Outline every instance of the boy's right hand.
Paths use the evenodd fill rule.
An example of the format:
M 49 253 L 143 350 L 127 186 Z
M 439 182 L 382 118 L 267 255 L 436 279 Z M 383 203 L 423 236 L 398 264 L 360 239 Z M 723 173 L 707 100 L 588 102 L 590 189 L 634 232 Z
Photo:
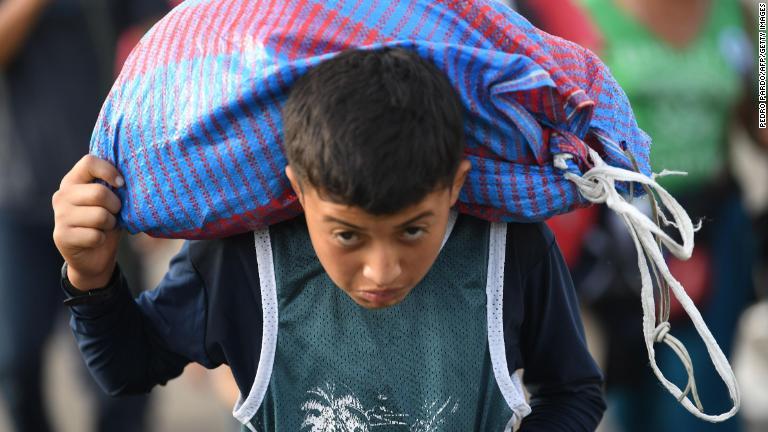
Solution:
M 124 186 L 124 180 L 115 167 L 109 162 L 87 154 L 62 179 L 59 190 L 51 197 L 55 216 L 55 225 L 53 236 L 56 246 L 68 265 L 67 275 L 70 282 L 75 288 L 84 291 L 101 288 L 107 285 L 115 268 L 117 248 L 122 232 L 116 228 L 116 215 L 121 207 L 121 202 L 115 193 L 107 187 L 92 181 L 102 180 L 116 188 Z

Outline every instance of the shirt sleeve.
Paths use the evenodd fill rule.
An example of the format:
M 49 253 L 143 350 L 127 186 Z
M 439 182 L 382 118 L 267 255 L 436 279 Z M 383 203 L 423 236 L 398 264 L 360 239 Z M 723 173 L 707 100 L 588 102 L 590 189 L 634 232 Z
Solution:
M 523 421 L 520 430 L 524 432 L 543 431 L 595 431 L 606 408 L 602 390 L 603 376 L 587 348 L 577 300 L 568 269 L 551 232 L 544 224 L 536 224 L 524 232 L 516 231 L 509 238 L 520 250 L 512 251 L 515 264 L 505 270 L 517 272 L 518 276 L 510 279 L 519 281 L 522 289 L 521 312 L 522 318 L 519 322 L 519 353 L 524 371 L 524 381 L 531 394 L 530 403 L 532 411 Z
M 207 303 L 204 285 L 189 256 L 189 247 L 186 243 L 171 262 L 169 271 L 156 289 L 142 293 L 137 300 L 132 299 L 125 279 L 118 267 L 109 287 L 110 295 L 100 301 L 72 306 L 70 325 L 89 370 L 104 391 L 111 395 L 141 393 L 149 392 L 154 387 L 180 375 L 186 365 L 192 361 L 200 363 L 207 367 L 214 367 L 221 363 L 208 358 L 205 347 L 205 325 L 207 314 Z M 66 295 L 71 298 L 72 294 L 65 290 Z

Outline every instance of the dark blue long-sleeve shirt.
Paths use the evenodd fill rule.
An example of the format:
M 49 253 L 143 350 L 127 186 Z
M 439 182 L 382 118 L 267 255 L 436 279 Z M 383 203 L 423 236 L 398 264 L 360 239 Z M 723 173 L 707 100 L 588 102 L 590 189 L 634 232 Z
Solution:
M 251 233 L 218 240 L 187 242 L 171 262 L 169 271 L 156 290 L 144 293 L 136 300 L 132 300 L 124 278 L 118 274 L 108 288 L 112 294 L 99 303 L 73 306 L 71 326 L 89 368 L 104 390 L 111 394 L 147 392 L 154 386 L 180 375 L 186 363 L 197 362 L 209 368 L 228 363 L 242 395 L 248 394 L 259 362 L 262 323 L 260 315 L 262 309 L 256 256 Z M 595 429 L 605 408 L 601 387 L 603 377 L 587 349 L 577 303 L 569 274 L 552 235 L 544 224 L 509 224 L 507 231 L 504 300 L 504 331 L 507 362 L 511 371 L 524 368 L 524 381 L 531 394 L 531 412 L 522 423 L 522 431 L 591 431 Z

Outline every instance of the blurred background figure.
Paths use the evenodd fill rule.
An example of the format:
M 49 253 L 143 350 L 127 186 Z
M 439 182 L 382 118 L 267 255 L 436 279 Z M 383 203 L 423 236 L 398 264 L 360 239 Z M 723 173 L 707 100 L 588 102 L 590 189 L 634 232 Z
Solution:
M 68 328 L 59 285 L 61 259 L 52 242 L 53 217 L 50 200 L 62 177 L 87 150 L 93 126 L 107 92 L 126 57 L 150 25 L 181 0 L 101 0 L 0 0 L 0 431 L 34 432 L 61 431 L 72 432 L 101 431 L 118 432 L 125 431 L 200 432 L 240 430 L 230 411 L 239 394 L 226 366 L 211 372 L 192 364 L 181 378 L 152 391 L 151 411 L 147 396 L 108 398 L 86 373 Z M 180 241 L 159 240 L 140 235 L 125 237 L 119 252 L 120 263 L 134 288 L 154 287 L 164 275 L 171 257 L 180 248 Z
M 738 339 L 734 349 L 734 368 L 742 393 L 742 412 L 746 430 L 750 432 L 760 432 L 768 430 L 768 361 L 768 150 L 767 129 L 753 130 L 758 126 L 757 111 L 758 80 L 756 72 L 753 76 L 750 92 L 752 104 L 746 107 L 747 111 L 745 117 L 750 118 L 750 125 L 753 129 L 752 135 L 756 135 L 763 146 L 762 151 L 750 142 L 749 134 L 739 131 L 734 136 L 733 156 L 735 164 L 743 168 L 734 171 L 745 187 L 745 202 L 750 213 L 754 217 L 755 237 L 758 242 L 758 263 L 755 274 L 758 302 L 746 310 L 741 319 Z M 758 2 L 750 0 L 742 0 L 748 9 L 750 18 L 747 29 L 754 46 L 758 43 Z
M 765 240 L 754 235 L 753 226 L 743 204 L 741 185 L 753 190 L 765 167 L 738 165 L 734 176 L 732 156 L 734 144 L 748 141 L 748 151 L 764 153 L 768 141 L 757 127 L 754 81 L 755 64 L 748 34 L 749 22 L 739 1 L 721 0 L 581 0 L 576 29 L 555 2 L 520 0 L 520 7 L 538 27 L 582 44 L 599 54 L 627 93 L 640 126 L 652 137 L 651 160 L 655 172 L 665 169 L 687 171 L 687 176 L 664 177 L 659 180 L 683 205 L 694 220 L 703 219 L 703 229 L 696 234 L 694 255 L 687 262 L 668 257 L 668 266 L 693 299 L 726 355 L 731 355 L 740 316 L 755 296 L 753 273 L 757 247 Z M 571 267 L 580 296 L 601 324 L 605 350 L 602 361 L 606 375 L 609 404 L 606 431 L 673 431 L 742 430 L 739 417 L 717 426 L 698 420 L 678 404 L 657 381 L 650 369 L 641 331 L 640 285 L 635 249 L 621 221 L 601 205 L 550 220 Z M 722 384 L 696 331 L 678 303 L 673 301 L 671 320 L 673 333 L 687 346 L 694 361 L 696 380 L 706 413 L 727 412 L 731 405 L 726 386 Z M 687 376 L 677 357 L 665 347 L 657 346 L 657 362 L 666 376 L 683 389 Z
M 0 0 L 0 111 L 3 118 L 0 122 L 0 390 L 14 430 L 41 432 L 52 430 L 43 390 L 43 348 L 63 310 L 58 270 L 63 263 L 52 242 L 53 217 L 50 200 L 61 178 L 75 162 L 87 152 L 92 129 L 105 95 L 113 80 L 114 49 L 117 36 L 130 25 L 139 24 L 144 30 L 169 8 L 163 0 Z M 94 420 L 98 431 L 143 431 L 147 397 L 109 399 L 94 387 L 98 414 Z M 138 287 L 141 278 L 139 261 L 127 243 L 121 252 Z
M 589 48 L 600 46 L 600 35 L 587 14 L 575 0 L 559 0 L 555 1 L 545 0 L 516 0 L 516 10 L 539 29 Z

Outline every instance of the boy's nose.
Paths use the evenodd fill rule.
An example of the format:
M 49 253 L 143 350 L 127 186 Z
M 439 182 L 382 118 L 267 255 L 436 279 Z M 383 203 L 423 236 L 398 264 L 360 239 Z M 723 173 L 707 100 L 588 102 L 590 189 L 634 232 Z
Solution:
M 378 286 L 385 287 L 390 287 L 397 279 L 401 275 L 402 271 L 398 258 L 395 254 L 388 251 L 378 250 L 371 254 L 363 269 L 363 276 Z

